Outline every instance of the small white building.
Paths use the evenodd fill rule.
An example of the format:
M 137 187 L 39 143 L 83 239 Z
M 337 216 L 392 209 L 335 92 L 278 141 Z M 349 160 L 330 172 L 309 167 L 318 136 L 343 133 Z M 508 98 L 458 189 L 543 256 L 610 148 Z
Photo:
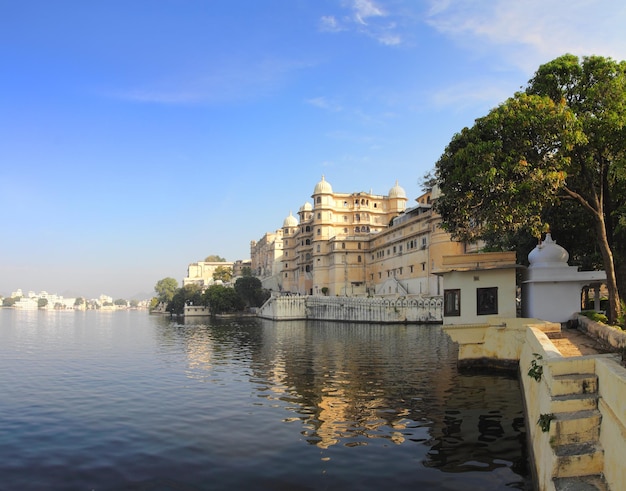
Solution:
M 516 280 L 515 276 L 517 267 L 515 252 L 491 252 L 444 256 L 442 262 L 442 268 L 435 273 L 443 276 L 444 302 L 443 325 L 468 324 L 483 324 L 494 318 L 515 318 L 517 314 L 516 289 Z
M 606 271 L 578 271 L 577 266 L 568 266 L 569 253 L 562 247 L 557 244 L 548 232 L 544 241 L 539 243 L 529 254 L 528 259 L 530 264 L 526 272 L 522 285 L 522 317 L 534 318 L 561 323 L 566 322 L 576 313 L 581 311 L 582 288 L 587 287 L 596 288 L 596 310 L 599 310 L 599 288 L 602 283 L 606 283 Z

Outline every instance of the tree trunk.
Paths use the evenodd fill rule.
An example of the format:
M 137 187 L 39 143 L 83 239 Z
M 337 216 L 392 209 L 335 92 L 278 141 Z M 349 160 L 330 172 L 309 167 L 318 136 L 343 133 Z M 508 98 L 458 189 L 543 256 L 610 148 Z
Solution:
M 615 267 L 613 256 L 608 240 L 605 223 L 603 217 L 600 213 L 596 213 L 593 218 L 595 218 L 598 244 L 603 260 L 607 280 L 608 300 L 609 304 L 607 314 L 609 323 L 613 324 L 617 321 L 621 308 L 616 276 Z
M 621 241 L 616 241 L 613 248 L 616 273 L 618 290 L 621 299 L 626 299 L 626 244 Z

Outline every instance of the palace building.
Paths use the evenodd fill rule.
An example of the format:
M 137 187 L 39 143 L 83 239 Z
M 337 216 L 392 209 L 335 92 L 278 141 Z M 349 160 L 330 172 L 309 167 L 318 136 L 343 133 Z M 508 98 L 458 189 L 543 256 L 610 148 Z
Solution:
M 418 198 L 415 205 L 407 208 L 408 199 L 404 189 L 396 183 L 386 196 L 363 192 L 345 193 L 334 192 L 330 183 L 323 178 L 315 186 L 312 196 L 313 204 L 307 201 L 300 207 L 297 218 L 291 214 L 284 220 L 282 228 L 251 243 L 252 272 L 262 280 L 264 287 L 287 294 L 347 296 L 430 296 L 443 294 L 439 277 L 432 272 L 439 270 L 443 256 L 468 252 L 463 244 L 451 240 L 449 235 L 440 228 L 440 217 L 432 210 L 432 202 L 436 197 L 436 191 L 428 192 Z

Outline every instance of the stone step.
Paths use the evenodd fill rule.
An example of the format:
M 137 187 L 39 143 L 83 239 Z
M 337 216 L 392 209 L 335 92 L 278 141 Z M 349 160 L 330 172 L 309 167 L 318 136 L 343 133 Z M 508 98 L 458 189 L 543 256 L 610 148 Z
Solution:
M 552 398 L 551 406 L 550 409 L 552 413 L 560 413 L 580 411 L 591 411 L 597 409 L 598 405 L 598 395 L 597 394 L 572 394 L 556 396 Z
M 593 374 L 568 374 L 566 375 L 558 375 L 553 377 L 551 387 L 551 393 L 552 397 L 556 397 L 565 395 L 580 394 L 592 394 L 597 393 L 598 382 L 597 381 L 597 375 Z
M 555 491 L 610 491 L 610 490 L 602 475 L 598 474 L 599 475 L 581 476 L 577 477 L 557 478 L 553 479 L 555 487 Z
M 586 443 L 584 444 L 579 444 L 561 445 L 555 448 L 556 466 L 553 475 L 558 478 L 588 476 L 601 474 L 603 470 L 604 460 L 603 450 L 600 446 L 595 444 Z
M 562 413 L 555 413 L 554 418 L 550 424 L 550 437 L 552 446 L 557 447 L 561 445 L 582 444 L 594 444 L 598 442 L 600 425 L 602 417 L 601 412 L 597 410 L 578 411 Z

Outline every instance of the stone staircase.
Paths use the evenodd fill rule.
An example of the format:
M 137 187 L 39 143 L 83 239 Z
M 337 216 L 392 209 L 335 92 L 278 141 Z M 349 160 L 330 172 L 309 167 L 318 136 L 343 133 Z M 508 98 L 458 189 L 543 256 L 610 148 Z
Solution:
M 603 478 L 604 452 L 599 442 L 599 430 L 602 415 L 598 409 L 597 376 L 593 374 L 569 374 L 553 376 L 551 386 L 551 411 L 553 415 L 549 430 L 550 442 L 553 452 L 553 480 L 556 491 L 610 491 Z

